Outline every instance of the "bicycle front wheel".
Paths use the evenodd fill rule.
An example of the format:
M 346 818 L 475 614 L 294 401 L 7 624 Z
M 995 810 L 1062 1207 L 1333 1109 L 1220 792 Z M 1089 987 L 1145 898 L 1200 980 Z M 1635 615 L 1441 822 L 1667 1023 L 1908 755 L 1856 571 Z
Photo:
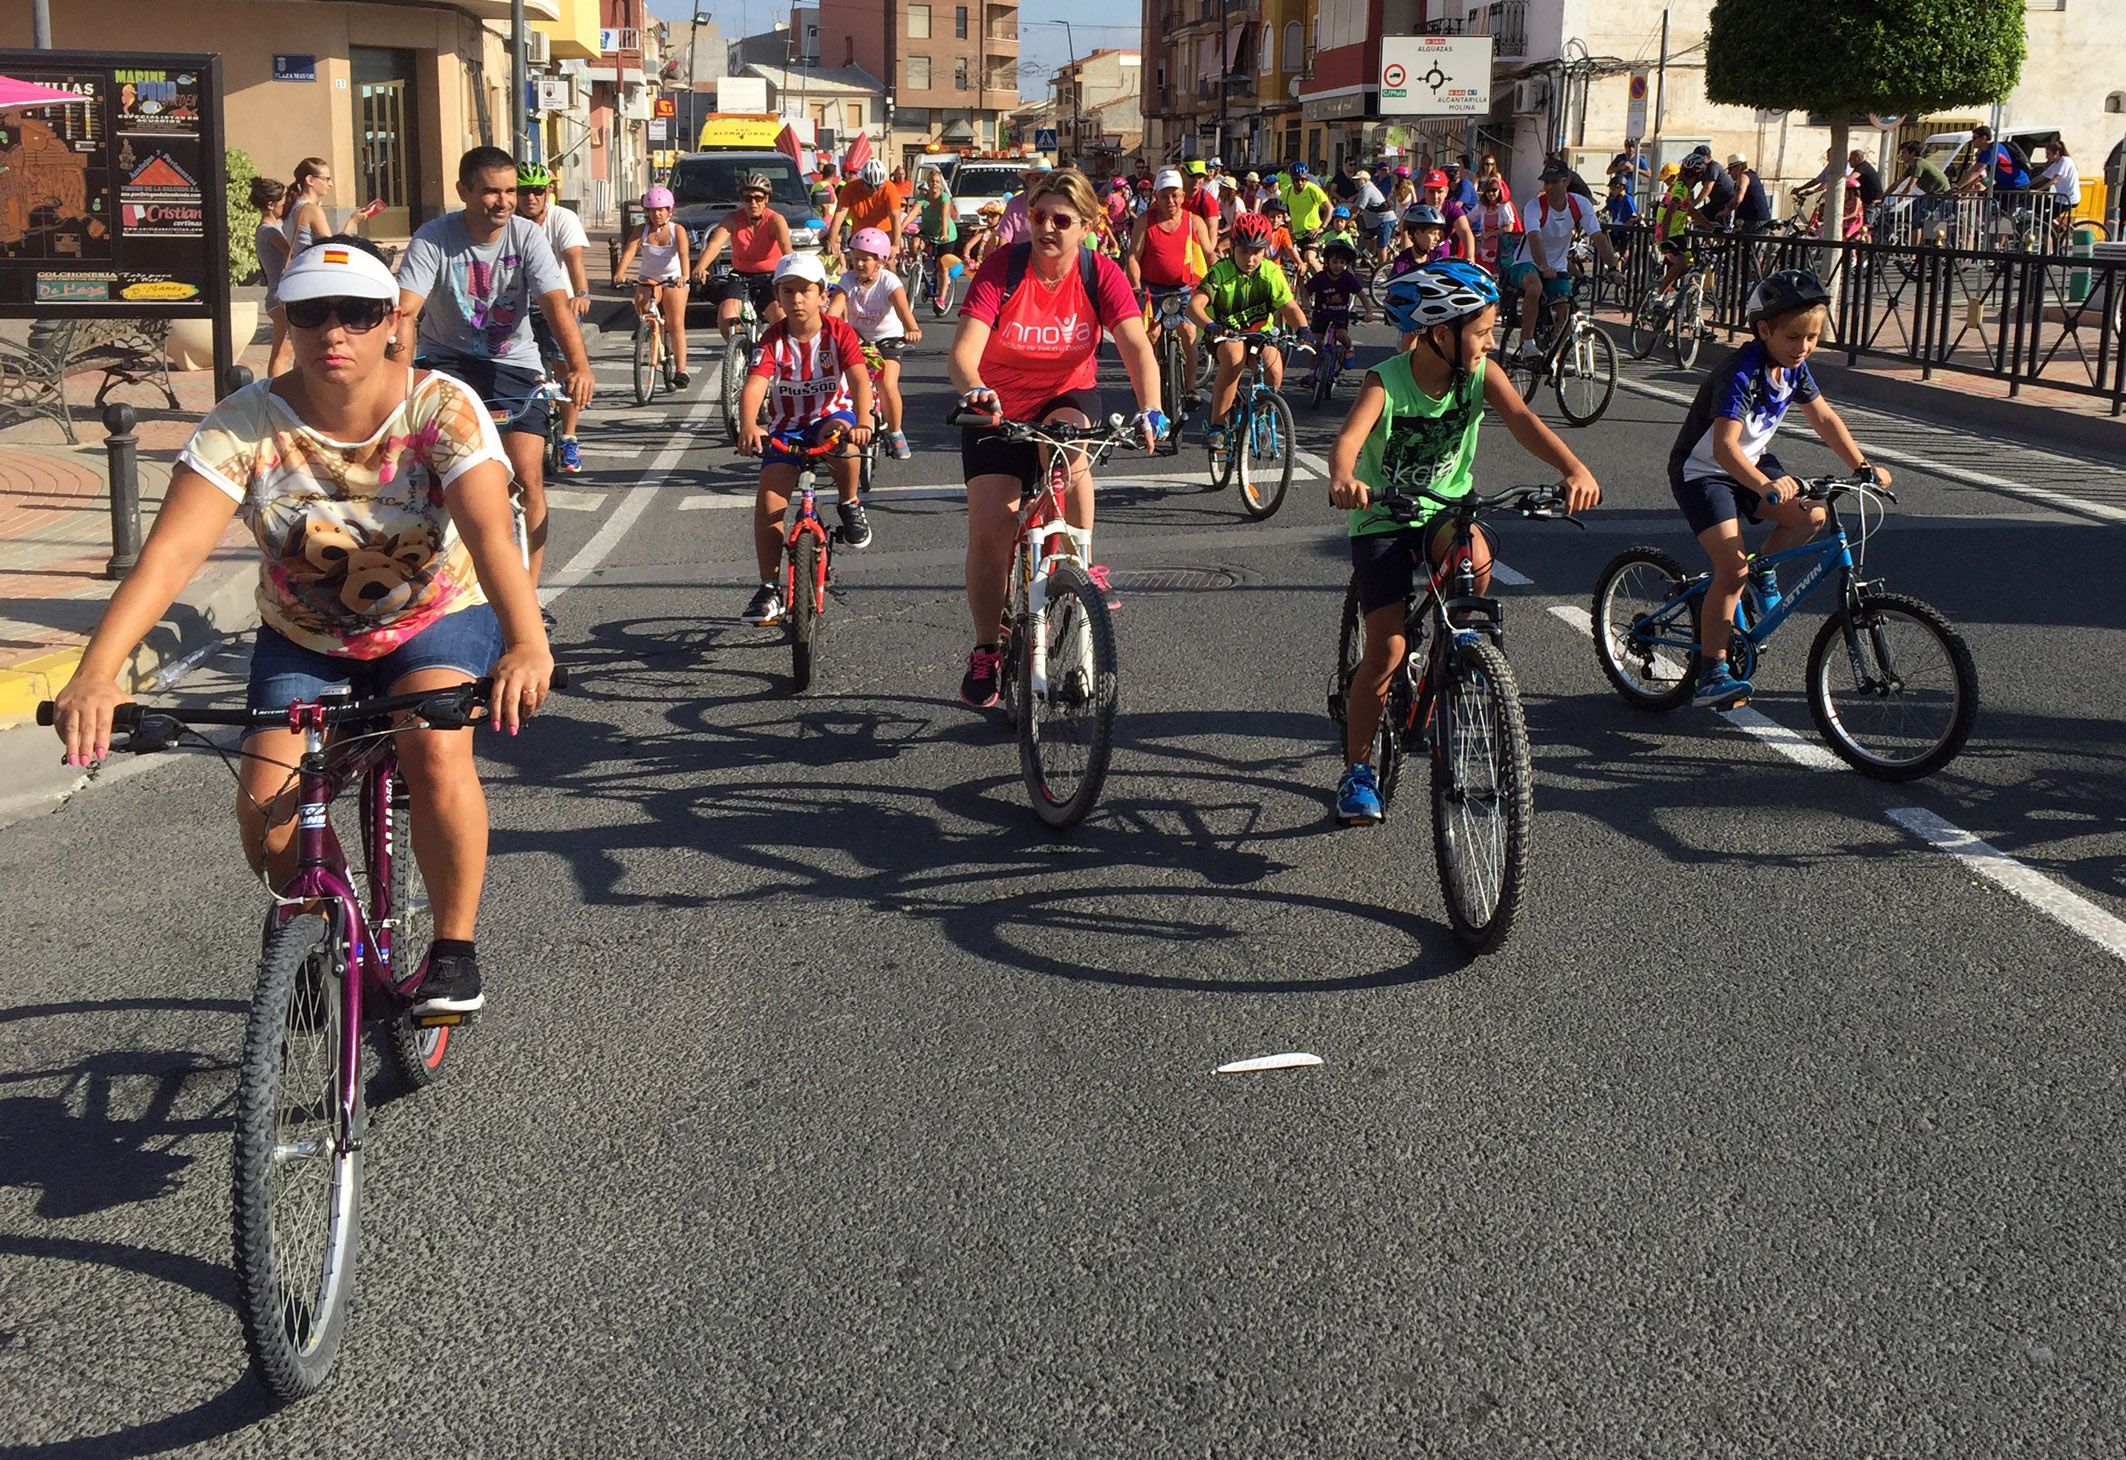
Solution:
M 1183 378 L 1184 356 L 1178 327 L 1171 327 L 1162 331 L 1160 344 L 1161 410 L 1171 421 L 1178 422 L 1182 414 L 1181 407 L 1185 385 Z
M 1693 368 L 1698 357 L 1701 341 L 1702 294 L 1696 284 L 1683 286 L 1678 294 L 1675 309 L 1670 319 L 1671 353 L 1676 365 L 1683 369 Z
M 1251 517 L 1261 520 L 1274 514 L 1284 498 L 1292 476 L 1295 423 L 1291 408 L 1279 393 L 1264 390 L 1257 395 L 1254 408 L 1246 422 L 1245 440 L 1235 435 L 1229 453 L 1238 460 L 1241 503 Z
M 1629 347 L 1634 359 L 1647 359 L 1661 338 L 1664 323 L 1660 311 L 1658 291 L 1650 284 L 1642 293 L 1632 315 Z
M 739 407 L 751 349 L 751 340 L 744 330 L 735 330 L 727 344 L 722 364 L 722 413 L 727 434 L 732 442 L 737 442 L 739 431 Z
M 633 340 L 633 389 L 636 405 L 647 405 L 653 397 L 657 384 L 656 332 L 648 320 L 638 321 Z
M 941 318 L 949 314 L 954 304 L 958 286 L 958 281 L 949 270 L 940 269 L 933 265 L 933 271 L 936 277 L 935 300 L 933 307 L 934 316 Z
M 1973 726 L 1979 703 L 1975 661 L 1960 634 L 1931 606 L 1903 594 L 1865 593 L 1855 609 L 1832 614 L 1814 639 L 1807 666 L 1808 702 L 1820 733 L 1833 751 L 1860 772 L 1882 780 L 1904 781 L 1930 774 L 1960 754 Z
M 1327 712 L 1336 728 L 1335 745 L 1340 756 L 1346 751 L 1344 729 L 1348 720 L 1349 690 L 1364 651 L 1364 621 L 1360 606 L 1358 585 L 1355 573 L 1345 594 L 1339 628 L 1337 664 L 1327 686 Z
M 787 609 L 791 628 L 793 692 L 803 694 L 814 684 L 816 652 L 820 636 L 821 576 L 824 567 L 819 540 L 807 531 L 799 534 L 792 556 L 792 578 Z
M 1108 769 L 1118 695 L 1115 639 L 1104 596 L 1076 563 L 1062 563 L 1052 571 L 1043 623 L 1027 622 L 1016 656 L 1019 743 L 1022 773 L 1036 811 L 1048 825 L 1064 829 L 1082 820 L 1098 799 Z M 1045 684 L 1035 681 L 1036 658 L 1043 660 Z
M 249 1014 L 237 1090 L 232 1190 L 234 1253 L 239 1309 L 253 1371 L 274 1394 L 288 1401 L 312 1393 L 326 1381 L 340 1345 L 354 1285 L 361 1164 L 359 1104 L 351 1143 L 340 1139 L 337 1102 L 344 1010 L 342 949 L 321 915 L 292 917 L 266 936 Z
M 1615 390 L 1617 369 L 1614 345 L 1603 330 L 1584 326 L 1573 331 L 1566 344 L 1554 388 L 1561 412 L 1568 423 L 1583 427 L 1592 424 L 1603 416 Z
M 1597 581 L 1591 613 L 1594 649 L 1605 676 L 1626 700 L 1642 708 L 1659 711 L 1676 709 L 1689 697 L 1692 688 L 1699 595 L 1684 596 L 1688 581 L 1680 564 L 1667 552 L 1651 546 L 1634 546 L 1613 559 Z
M 1533 823 L 1532 772 L 1527 734 L 1515 681 L 1505 655 L 1494 644 L 1479 642 L 1445 650 L 1455 655 L 1436 706 L 1431 766 L 1432 821 L 1437 864 L 1450 922 L 1459 941 L 1473 953 L 1489 953 L 1502 945 L 1516 920 L 1527 879 Z

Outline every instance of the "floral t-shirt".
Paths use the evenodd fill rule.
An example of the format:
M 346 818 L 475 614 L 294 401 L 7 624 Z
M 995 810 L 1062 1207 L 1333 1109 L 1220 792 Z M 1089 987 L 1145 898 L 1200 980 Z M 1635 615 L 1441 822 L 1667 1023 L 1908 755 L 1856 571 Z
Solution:
M 332 440 L 306 425 L 264 379 L 227 397 L 209 413 L 180 454 L 179 461 L 234 498 L 263 555 L 256 599 L 262 622 L 298 645 L 323 653 L 370 661 L 388 654 L 445 615 L 486 601 L 467 551 L 444 504 L 444 489 L 475 464 L 508 461 L 490 414 L 467 385 L 432 371 L 412 384 L 408 397 L 376 433 L 361 443 Z

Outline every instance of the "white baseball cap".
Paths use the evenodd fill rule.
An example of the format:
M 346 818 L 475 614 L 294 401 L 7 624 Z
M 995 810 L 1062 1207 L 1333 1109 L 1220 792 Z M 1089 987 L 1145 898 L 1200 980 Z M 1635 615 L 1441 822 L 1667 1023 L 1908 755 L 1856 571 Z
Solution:
M 1215 156 L 1208 160 L 1207 166 L 1209 167 L 1222 169 L 1224 165 L 1220 157 Z
M 1162 191 L 1170 188 L 1179 189 L 1184 186 L 1183 178 L 1178 169 L 1168 168 L 1160 171 L 1155 179 L 1154 185 L 1155 191 Z
M 825 269 L 817 254 L 806 252 L 796 252 L 785 255 L 777 264 L 773 273 L 773 284 L 778 285 L 787 278 L 801 279 L 824 287 L 826 280 Z
M 316 243 L 296 257 L 284 271 L 277 297 L 284 302 L 298 302 L 323 298 L 357 298 L 396 302 L 400 294 L 400 285 L 387 264 L 359 244 Z

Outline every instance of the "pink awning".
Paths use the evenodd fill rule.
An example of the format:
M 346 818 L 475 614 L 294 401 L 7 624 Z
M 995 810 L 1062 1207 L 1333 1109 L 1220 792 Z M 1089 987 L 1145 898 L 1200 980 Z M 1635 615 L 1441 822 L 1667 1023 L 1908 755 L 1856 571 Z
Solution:
M 90 102 L 90 98 L 73 93 L 7 77 L 0 76 L 0 109 L 48 106 Z

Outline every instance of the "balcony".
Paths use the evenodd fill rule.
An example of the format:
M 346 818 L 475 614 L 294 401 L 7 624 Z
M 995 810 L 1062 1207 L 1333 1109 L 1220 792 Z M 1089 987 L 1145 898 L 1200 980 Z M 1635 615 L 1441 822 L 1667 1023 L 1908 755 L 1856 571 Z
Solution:
M 612 55 L 641 52 L 643 48 L 643 31 L 633 27 L 603 28 L 598 32 L 601 55 Z
M 1465 21 L 1460 18 L 1439 18 L 1425 21 L 1418 34 L 1433 36 L 1459 37 L 1465 34 Z
M 988 25 L 986 31 L 987 39 L 994 42 L 1016 42 L 1020 39 L 1017 21 L 992 20 Z
M 1485 10 L 1486 33 L 1494 39 L 1494 61 L 1519 61 L 1527 58 L 1527 0 L 1495 0 Z

